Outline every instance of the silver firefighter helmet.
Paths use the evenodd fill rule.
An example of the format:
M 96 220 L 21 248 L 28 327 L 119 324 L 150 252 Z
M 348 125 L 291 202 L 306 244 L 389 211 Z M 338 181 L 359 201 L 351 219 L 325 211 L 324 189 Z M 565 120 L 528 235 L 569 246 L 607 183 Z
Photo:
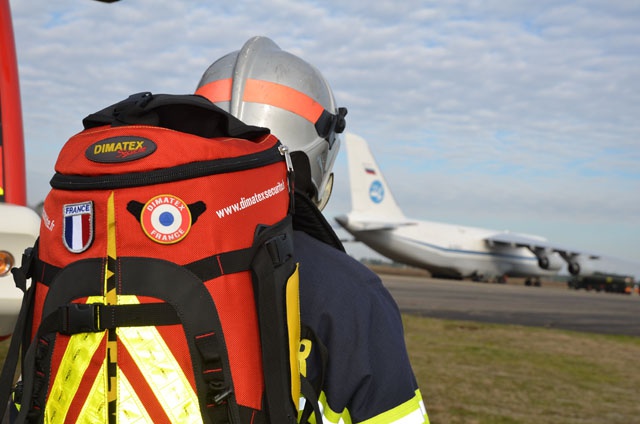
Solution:
M 333 181 L 332 168 L 340 146 L 339 134 L 344 132 L 346 108 L 338 108 L 330 85 L 315 67 L 298 57 L 283 50 L 269 38 L 259 36 L 249 39 L 240 50 L 227 54 L 210 65 L 201 78 L 196 93 L 205 97 L 247 124 L 266 127 L 291 151 L 296 177 L 296 187 L 306 192 L 321 210 L 326 205 L 331 192 Z

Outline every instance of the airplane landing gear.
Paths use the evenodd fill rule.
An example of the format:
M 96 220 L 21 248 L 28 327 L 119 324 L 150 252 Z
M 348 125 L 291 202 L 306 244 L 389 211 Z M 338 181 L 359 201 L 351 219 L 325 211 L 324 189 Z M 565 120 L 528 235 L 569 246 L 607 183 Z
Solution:
M 541 282 L 539 277 L 527 277 L 525 280 L 525 286 L 532 286 L 539 287 L 541 286 Z

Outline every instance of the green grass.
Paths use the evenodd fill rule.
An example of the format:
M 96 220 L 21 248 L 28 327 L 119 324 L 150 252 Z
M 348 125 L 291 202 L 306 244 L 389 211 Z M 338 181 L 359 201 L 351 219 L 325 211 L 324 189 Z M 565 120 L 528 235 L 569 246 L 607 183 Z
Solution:
M 407 346 L 432 424 L 503 424 L 526 423 L 580 424 L 585 423 L 628 424 L 640 421 L 640 338 L 620 336 L 606 336 L 555 330 L 432 319 L 413 316 L 404 316 Z M 0 361 L 4 362 L 9 341 L 0 342 Z
M 432 423 L 537 423 L 625 423 L 640 422 L 640 403 L 637 398 L 640 387 L 640 338 L 596 335 L 555 330 L 430 319 L 405 315 L 406 339 L 412 362 Z

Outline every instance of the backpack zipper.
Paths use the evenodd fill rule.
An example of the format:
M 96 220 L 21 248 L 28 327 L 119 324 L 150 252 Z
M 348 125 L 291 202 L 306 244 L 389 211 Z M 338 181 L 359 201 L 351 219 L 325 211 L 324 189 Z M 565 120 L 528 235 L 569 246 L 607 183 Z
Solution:
M 190 163 L 162 169 L 121 174 L 94 176 L 68 175 L 56 173 L 50 181 L 50 185 L 56 189 L 76 191 L 87 190 L 102 190 L 134 187 L 166 183 L 224 173 L 241 171 L 269 165 L 285 160 L 280 149 L 281 144 L 278 143 L 267 150 L 238 157 L 217 159 Z

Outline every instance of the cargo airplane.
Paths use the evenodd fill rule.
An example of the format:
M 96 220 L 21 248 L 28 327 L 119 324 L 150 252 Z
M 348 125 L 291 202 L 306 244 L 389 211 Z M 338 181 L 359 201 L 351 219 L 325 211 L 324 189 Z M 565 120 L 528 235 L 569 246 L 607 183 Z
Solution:
M 599 255 L 564 247 L 550 242 L 539 236 L 428 221 L 421 221 L 407 218 L 397 204 L 365 140 L 355 134 L 346 134 L 345 141 L 347 151 L 352 208 L 348 214 L 336 217 L 337 222 L 358 241 L 362 242 L 377 252 L 395 261 L 428 270 L 435 277 L 504 281 L 507 276 L 526 277 L 527 284 L 539 285 L 539 277 L 555 275 L 564 267 L 573 275 L 588 275 L 594 271 Z
M 15 266 L 19 266 L 24 249 L 33 245 L 39 232 L 40 218 L 35 211 L 26 206 L 26 189 L 24 148 L 18 74 L 9 0 L 0 0 L 0 340 L 9 337 L 13 330 L 22 301 L 22 291 L 16 288 L 10 270 Z

